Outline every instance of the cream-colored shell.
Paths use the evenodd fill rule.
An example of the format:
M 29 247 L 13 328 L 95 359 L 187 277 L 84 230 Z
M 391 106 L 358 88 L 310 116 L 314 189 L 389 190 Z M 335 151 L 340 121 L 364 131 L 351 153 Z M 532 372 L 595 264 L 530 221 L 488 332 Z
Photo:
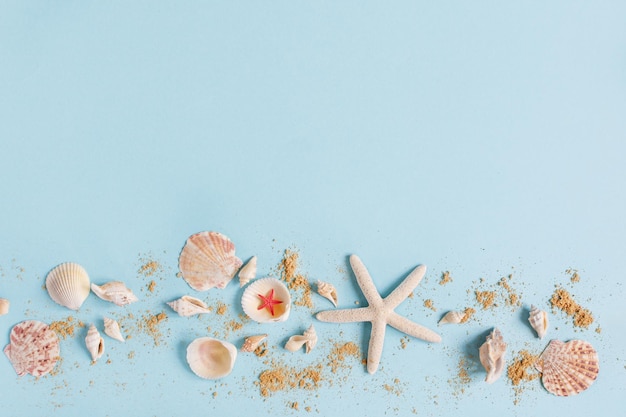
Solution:
M 534 330 L 536 331 L 539 338 L 542 339 L 545 335 L 549 326 L 548 317 L 546 312 L 537 308 L 533 304 L 529 313 L 529 321 Z
M 169 306 L 181 316 L 186 317 L 202 314 L 207 314 L 211 312 L 211 311 L 207 305 L 199 299 L 191 296 L 186 295 L 178 299 L 167 303 Z
M 104 319 L 104 332 L 110 337 L 121 342 L 125 342 L 124 336 L 122 335 L 121 330 L 119 324 L 116 320 L 106 317 Z
M 479 348 L 479 358 L 481 363 L 487 372 L 487 375 L 485 381 L 488 383 L 493 383 L 500 377 L 505 367 L 505 355 L 507 346 L 503 339 L 501 332 L 496 327 L 487 337 L 486 342 Z
M 331 301 L 336 308 L 338 304 L 338 300 L 337 293 L 335 287 L 331 284 L 327 282 L 321 281 L 318 280 L 317 285 L 317 293 Z
M 104 341 L 94 324 L 91 324 L 86 337 L 85 338 L 85 344 L 89 353 L 90 353 L 93 362 L 97 361 L 104 353 Z
M 535 368 L 542 373 L 542 382 L 545 388 L 551 393 L 558 396 L 569 396 L 577 394 L 589 388 L 596 379 L 599 372 L 599 362 L 597 352 L 589 342 L 578 340 L 573 340 L 566 343 L 559 340 L 552 340 L 535 363 Z
M 257 268 L 257 257 L 253 256 L 248 262 L 247 264 L 243 266 L 239 272 L 239 282 L 240 288 L 246 285 L 250 281 L 256 278 Z
M 253 352 L 260 345 L 262 341 L 266 339 L 268 335 L 267 334 L 264 334 L 260 335 L 256 335 L 247 337 L 244 342 L 240 350 L 244 352 Z
M 4 298 L 0 298 L 0 316 L 7 314 L 8 314 L 10 306 L 10 302 L 9 300 Z
M 91 283 L 91 289 L 99 298 L 113 303 L 119 306 L 123 306 L 138 301 L 138 298 L 133 293 L 123 282 L 115 281 L 111 281 L 101 286 Z
M 205 291 L 214 287 L 222 289 L 231 281 L 242 264 L 242 260 L 235 256 L 235 245 L 223 234 L 216 232 L 200 232 L 189 237 L 181 252 L 179 259 L 179 268 L 184 279 L 194 290 Z
M 18 376 L 22 376 L 28 373 L 36 377 L 44 375 L 53 370 L 60 356 L 60 346 L 59 339 L 55 332 L 51 330 L 47 324 L 39 321 L 24 321 L 15 325 L 10 332 L 10 343 L 5 347 L 4 352 L 14 368 Z
M 285 345 L 285 349 L 289 351 L 294 352 L 300 349 L 304 344 L 305 348 L 305 353 L 309 354 L 308 353 L 315 347 L 318 339 L 314 328 L 312 324 L 304 333 L 303 335 L 297 335 L 291 336 Z
M 187 354 L 186 359 L 192 371 L 198 376 L 205 379 L 217 379 L 226 376 L 232 371 L 237 355 L 237 349 L 231 343 L 207 337 L 203 337 L 194 340 L 187 348 Z
M 251 319 L 260 323 L 281 322 L 287 320 L 290 312 L 291 302 L 290 294 L 287 288 L 282 282 L 275 278 L 268 277 L 255 281 L 246 288 L 242 296 L 242 306 L 243 310 Z M 274 291 L 274 298 L 283 302 L 274 306 L 275 312 L 274 316 L 266 309 L 259 309 L 261 302 L 259 295 L 266 295 L 273 289 Z
M 466 313 L 462 312 L 454 311 L 450 311 L 444 315 L 437 324 L 456 324 L 461 323 Z
M 73 310 L 78 310 L 88 296 L 90 283 L 89 277 L 85 269 L 81 266 L 75 263 L 63 263 L 52 269 L 48 274 L 46 278 L 46 288 L 50 296 L 56 303 Z

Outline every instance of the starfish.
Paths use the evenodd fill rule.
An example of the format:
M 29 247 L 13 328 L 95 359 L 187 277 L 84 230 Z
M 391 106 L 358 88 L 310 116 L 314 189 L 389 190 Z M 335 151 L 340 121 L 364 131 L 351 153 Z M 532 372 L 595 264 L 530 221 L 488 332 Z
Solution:
M 404 301 L 420 282 L 425 274 L 426 268 L 423 264 L 415 268 L 400 285 L 393 290 L 388 296 L 383 299 L 377 290 L 367 269 L 358 256 L 350 255 L 350 263 L 360 288 L 369 305 L 361 308 L 324 311 L 317 313 L 316 318 L 324 322 L 344 323 L 359 322 L 371 322 L 372 326 L 368 350 L 367 369 L 370 374 L 375 373 L 379 365 L 382 354 L 386 326 L 389 325 L 406 334 L 430 342 L 440 342 L 441 338 L 438 334 L 398 314 L 394 310 L 400 303 Z
M 270 312 L 273 317 L 274 315 L 274 305 L 283 303 L 284 302 L 273 298 L 274 296 L 274 289 L 271 289 L 266 296 L 260 295 L 262 294 L 257 294 L 261 299 L 262 300 L 262 304 L 256 309 L 258 310 L 262 310 L 260 309 L 267 308 Z

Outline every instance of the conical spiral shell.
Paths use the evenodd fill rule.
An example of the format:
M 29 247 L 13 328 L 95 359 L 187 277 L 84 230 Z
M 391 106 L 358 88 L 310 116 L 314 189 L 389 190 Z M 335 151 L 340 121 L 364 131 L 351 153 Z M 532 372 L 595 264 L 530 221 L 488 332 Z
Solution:
M 104 353 L 104 341 L 94 324 L 91 324 L 85 339 L 85 344 L 94 362 L 98 360 Z
M 187 354 L 186 359 L 192 371 L 198 376 L 205 379 L 217 379 L 226 376 L 232 371 L 237 355 L 237 349 L 231 343 L 207 337 L 203 337 L 194 340 L 187 348 Z
M 496 327 L 487 337 L 486 342 L 479 348 L 479 358 L 481 363 L 487 372 L 487 375 L 485 381 L 488 383 L 493 383 L 500 377 L 505 367 L 505 355 L 507 346 L 503 339 L 501 332 Z
M 207 314 L 211 312 L 211 311 L 206 304 L 197 298 L 186 295 L 176 300 L 166 303 L 181 316 L 185 317 L 202 314 Z
M 330 300 L 333 305 L 337 308 L 338 299 L 336 290 L 334 286 L 328 282 L 318 281 L 317 286 L 317 290 L 318 294 Z
M 316 345 L 318 338 L 315 330 L 312 324 L 302 335 L 295 335 L 290 337 L 285 346 L 285 349 L 289 351 L 294 352 L 300 349 L 304 344 L 305 348 L 305 353 L 309 353 Z
M 244 342 L 241 348 L 241 351 L 246 352 L 252 352 L 260 345 L 263 340 L 267 338 L 268 334 L 263 334 L 259 335 L 256 335 L 247 337 Z
M 529 313 L 529 321 L 534 330 L 536 331 L 539 338 L 542 339 L 545 335 L 549 326 L 548 317 L 546 312 L 537 308 L 533 304 Z
M 48 274 L 46 280 L 46 288 L 51 298 L 57 303 L 73 310 L 78 310 L 88 296 L 90 291 L 90 282 L 89 277 L 85 269 L 81 266 L 75 263 L 63 263 L 51 270 Z
M 552 340 L 548 345 L 535 364 L 535 368 L 542 373 L 542 382 L 546 390 L 557 396 L 568 396 L 577 394 L 587 389 L 596 379 L 599 372 L 599 362 L 597 352 L 589 342 L 578 340 L 573 340 L 567 343 L 557 340 Z
M 257 257 L 253 256 L 248 262 L 245 266 L 243 266 L 239 272 L 239 280 L 240 288 L 246 285 L 250 281 L 256 278 L 257 268 Z
M 216 232 L 200 232 L 189 237 L 181 252 L 179 259 L 179 267 L 185 281 L 194 289 L 198 291 L 204 291 L 214 287 L 222 289 L 230 282 L 242 264 L 241 260 L 235 256 L 235 245 L 223 234 Z
M 91 289 L 99 298 L 113 303 L 119 306 L 123 306 L 138 301 L 138 298 L 133 293 L 123 282 L 115 281 L 111 281 L 101 286 L 91 283 Z
M 121 330 L 119 324 L 116 320 L 106 317 L 104 319 L 104 331 L 108 336 L 121 342 L 125 342 L 124 336 L 122 335 Z
M 461 323 L 464 317 L 465 317 L 465 313 L 463 312 L 454 311 L 450 311 L 444 315 L 439 321 L 438 324 L 456 324 Z
M 4 352 L 14 368 L 18 376 L 22 376 L 28 373 L 36 377 L 44 375 L 52 371 L 59 358 L 60 352 L 59 338 L 45 323 L 38 321 L 23 321 L 13 327 L 10 333 L 10 344 L 5 347 Z

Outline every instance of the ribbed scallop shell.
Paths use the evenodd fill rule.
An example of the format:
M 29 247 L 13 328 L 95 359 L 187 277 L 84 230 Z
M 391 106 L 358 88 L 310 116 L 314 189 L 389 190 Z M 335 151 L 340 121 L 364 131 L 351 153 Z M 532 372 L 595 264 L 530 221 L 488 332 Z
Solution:
M 290 294 L 287 288 L 282 282 L 275 278 L 268 277 L 255 281 L 246 288 L 242 296 L 242 307 L 245 313 L 252 319 L 260 323 L 279 322 L 287 320 L 290 312 L 291 299 Z M 273 298 L 283 303 L 274 305 L 274 316 L 265 308 L 259 309 L 262 304 L 260 295 L 266 296 L 272 290 L 274 290 Z
M 133 293 L 123 282 L 117 281 L 112 281 L 99 286 L 92 283 L 91 285 L 91 289 L 99 298 L 113 303 L 119 306 L 123 306 L 138 301 L 138 298 Z
M 256 278 L 257 268 L 257 257 L 253 256 L 248 262 L 245 266 L 243 266 L 239 272 L 239 280 L 240 288 L 246 285 L 250 281 Z
M 534 330 L 536 331 L 539 338 L 542 339 L 545 335 L 549 326 L 548 317 L 546 312 L 537 308 L 533 304 L 529 313 L 529 321 Z
M 439 321 L 438 324 L 456 324 L 461 323 L 466 313 L 462 312 L 454 311 L 450 311 L 444 315 Z
M 205 379 L 217 379 L 226 376 L 231 372 L 235 362 L 237 354 L 237 349 L 231 343 L 207 337 L 203 337 L 194 340 L 187 348 L 187 354 L 186 359 L 192 371 L 198 376 Z
M 94 362 L 98 360 L 104 353 L 104 341 L 94 324 L 91 324 L 85 339 L 85 344 Z
M 256 335 L 247 337 L 244 342 L 241 348 L 241 351 L 246 352 L 252 352 L 260 345 L 263 340 L 267 338 L 268 334 L 264 334 L 260 335 Z
M 179 267 L 185 281 L 194 289 L 198 291 L 204 291 L 214 287 L 222 289 L 231 281 L 242 264 L 241 260 L 235 256 L 235 245 L 223 234 L 216 232 L 200 232 L 189 237 L 181 252 L 179 259 Z
M 13 327 L 10 333 L 10 344 L 5 347 L 4 352 L 13 366 L 18 376 L 22 376 L 28 373 L 36 377 L 44 375 L 50 372 L 54 367 L 59 359 L 60 349 L 59 338 L 45 323 L 38 321 L 23 321 Z
M 51 270 L 48 274 L 46 280 L 46 288 L 51 298 L 57 303 L 73 310 L 78 310 L 88 296 L 90 291 L 90 282 L 89 277 L 85 269 L 81 266 L 75 263 L 63 263 Z
M 568 396 L 577 394 L 587 389 L 596 380 L 599 370 L 599 362 L 597 352 L 589 342 L 578 340 L 573 340 L 566 343 L 558 340 L 552 340 L 548 345 L 535 364 L 535 368 L 541 372 L 543 385 L 551 393 L 558 396 Z
M 7 314 L 8 314 L 10 305 L 10 301 L 8 299 L 0 298 L 0 316 Z
M 481 363 L 487 372 L 487 375 L 485 381 L 488 383 L 493 383 L 500 377 L 505 367 L 505 355 L 507 346 L 503 339 L 501 332 L 496 327 L 487 337 L 486 342 L 479 348 L 479 358 Z
M 338 299 L 336 290 L 334 286 L 328 282 L 318 281 L 317 284 L 317 293 L 331 301 L 334 306 L 337 307 Z
M 176 300 L 166 303 L 181 316 L 185 317 L 202 314 L 207 314 L 211 312 L 211 311 L 206 304 L 197 298 L 186 295 Z
M 122 335 L 121 330 L 119 324 L 116 320 L 106 317 L 104 319 L 104 331 L 108 336 L 121 342 L 125 342 L 124 336 Z

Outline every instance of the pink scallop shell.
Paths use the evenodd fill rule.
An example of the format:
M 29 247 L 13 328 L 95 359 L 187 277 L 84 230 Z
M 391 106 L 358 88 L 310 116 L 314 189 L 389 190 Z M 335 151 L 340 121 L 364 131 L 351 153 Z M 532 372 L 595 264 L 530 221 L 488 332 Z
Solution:
M 59 358 L 60 351 L 59 338 L 45 323 L 38 321 L 23 321 L 12 328 L 10 335 L 10 344 L 5 347 L 4 352 L 13 366 L 18 376 L 22 376 L 28 373 L 36 377 L 44 375 L 52 371 Z

